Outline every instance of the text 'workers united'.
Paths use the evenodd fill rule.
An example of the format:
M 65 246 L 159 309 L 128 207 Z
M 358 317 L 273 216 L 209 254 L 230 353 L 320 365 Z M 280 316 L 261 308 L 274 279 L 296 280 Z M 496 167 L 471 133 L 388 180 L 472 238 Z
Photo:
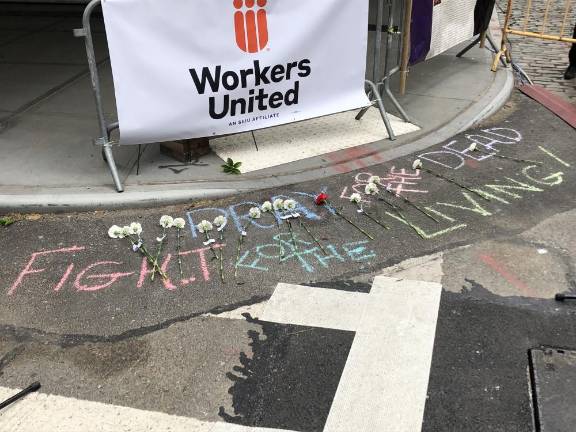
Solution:
M 228 71 L 222 72 L 222 66 L 217 66 L 212 70 L 208 67 L 203 67 L 200 76 L 195 68 L 189 70 L 199 95 L 204 95 L 207 90 L 207 85 L 214 95 L 209 97 L 209 116 L 214 119 L 222 119 L 228 116 L 232 117 L 252 113 L 256 110 L 261 111 L 279 108 L 283 105 L 297 105 L 299 101 L 300 79 L 308 77 L 312 72 L 310 59 L 304 59 L 297 62 L 261 67 L 259 60 L 254 60 L 252 68 L 244 69 L 237 71 Z M 293 87 L 285 92 L 277 91 L 268 94 L 264 86 L 294 80 Z M 225 91 L 231 92 L 239 88 L 246 89 L 250 87 L 248 97 L 232 99 Z

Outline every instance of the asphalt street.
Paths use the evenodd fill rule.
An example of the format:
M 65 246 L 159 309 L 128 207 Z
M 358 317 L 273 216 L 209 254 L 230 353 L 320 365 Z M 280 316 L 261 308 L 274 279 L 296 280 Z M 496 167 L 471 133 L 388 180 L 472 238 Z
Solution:
M 517 93 L 502 110 L 481 125 L 427 151 L 330 178 L 218 200 L 164 208 L 27 216 L 7 227 L 0 227 L 0 293 L 0 387 L 21 388 L 38 379 L 45 393 L 197 419 L 296 431 L 323 431 L 355 337 L 354 331 L 259 321 L 259 306 L 269 299 L 278 283 L 305 285 L 311 290 L 326 288 L 353 293 L 370 293 L 375 275 L 442 283 L 442 289 L 422 431 L 533 431 L 533 424 L 528 375 L 528 349 L 544 345 L 576 349 L 576 304 L 554 302 L 554 293 L 576 291 L 576 214 L 574 192 L 576 185 L 576 132 L 539 104 Z M 169 278 L 152 280 L 147 264 L 126 240 L 108 238 L 109 226 L 141 222 L 145 243 L 152 251 L 162 230 L 157 221 L 165 214 L 186 219 L 181 248 L 177 251 L 176 230 L 169 228 L 161 262 Z M 284 220 L 269 213 L 254 221 L 248 215 L 250 207 L 278 197 L 297 201 L 301 221 L 292 221 L 293 236 Z M 211 251 L 194 225 L 223 214 L 229 223 Z M 379 199 L 363 194 L 370 175 L 379 175 L 382 185 Z M 362 193 L 364 213 L 359 213 L 348 197 L 355 191 Z M 328 193 L 331 206 L 316 206 L 314 197 L 321 192 Z M 403 195 L 410 203 L 383 191 L 384 186 Z M 411 168 L 415 159 L 423 161 L 423 171 Z M 467 150 L 475 142 L 482 153 Z M 383 407 L 373 406 L 375 419 Z M 178 263 L 178 253 L 182 259 L 182 275 Z M 242 230 L 246 233 L 238 250 Z M 377 225 L 367 214 L 386 226 Z

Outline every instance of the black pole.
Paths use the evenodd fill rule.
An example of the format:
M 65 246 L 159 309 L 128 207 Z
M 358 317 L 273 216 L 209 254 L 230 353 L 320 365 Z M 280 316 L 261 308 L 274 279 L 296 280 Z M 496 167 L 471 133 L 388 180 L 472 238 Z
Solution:
M 37 391 L 41 386 L 40 382 L 35 382 L 15 395 L 11 397 L 3 402 L 0 403 L 0 410 L 6 407 L 16 401 L 27 395 L 29 393 Z
M 576 300 L 576 295 L 571 294 L 567 294 L 559 293 L 555 295 L 555 300 L 558 301 L 562 302 L 566 300 Z

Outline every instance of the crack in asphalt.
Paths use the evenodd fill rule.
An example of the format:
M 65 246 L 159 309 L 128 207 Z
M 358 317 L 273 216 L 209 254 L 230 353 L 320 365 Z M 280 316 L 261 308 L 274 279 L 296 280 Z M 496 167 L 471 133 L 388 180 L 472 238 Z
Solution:
M 18 327 L 10 325 L 0 325 L 0 333 L 9 338 L 20 343 L 39 342 L 46 344 L 57 345 L 63 348 L 67 348 L 82 345 L 88 343 L 114 343 L 133 338 L 145 336 L 170 327 L 175 324 L 185 322 L 203 315 L 210 314 L 214 315 L 219 314 L 237 309 L 241 307 L 250 306 L 268 300 L 270 296 L 254 296 L 249 299 L 232 304 L 216 307 L 211 309 L 173 318 L 154 325 L 141 327 L 136 329 L 132 329 L 116 335 L 105 336 L 99 335 L 77 334 L 59 334 L 52 332 L 45 332 L 37 329 Z M 0 359 L 0 371 L 2 366 L 2 360 L 5 356 Z
M 43 331 L 38 329 L 11 325 L 0 325 L 0 332 L 8 339 L 21 343 L 38 342 L 60 346 L 64 348 L 76 346 L 88 343 L 114 343 L 132 338 L 145 336 L 168 328 L 174 324 L 185 322 L 208 314 L 215 315 L 267 301 L 271 296 L 253 296 L 248 299 L 228 305 L 223 305 L 177 317 L 152 325 L 131 329 L 115 335 L 71 334 L 61 334 L 54 332 Z M 361 275 L 365 279 L 372 279 L 384 269 L 404 262 L 406 257 L 396 256 L 370 266 L 360 271 L 356 270 L 342 274 L 332 279 L 321 281 L 310 280 L 301 284 L 309 286 L 331 288 L 335 282 L 352 281 L 354 277 Z M 553 250 L 558 257 L 566 264 L 570 271 L 566 276 L 569 283 L 576 291 L 576 271 L 568 253 L 552 245 L 523 239 L 516 237 L 527 230 L 518 230 L 515 232 L 505 235 L 489 238 L 494 241 L 505 241 L 518 244 L 528 244 L 545 247 Z M 482 236 L 472 243 L 468 240 L 451 243 L 448 249 L 444 244 L 415 255 L 410 255 L 410 258 L 418 258 L 441 252 L 446 252 L 462 247 L 466 247 L 487 240 Z M 369 292 L 369 284 L 355 283 L 348 290 L 353 291 L 362 291 Z M 0 371 L 3 364 L 1 357 L 0 362 Z M 503 299 L 507 296 L 496 296 Z
M 2 370 L 19 355 L 25 350 L 25 346 L 23 345 L 18 345 L 6 353 L 4 356 L 0 357 L 0 376 L 3 374 Z

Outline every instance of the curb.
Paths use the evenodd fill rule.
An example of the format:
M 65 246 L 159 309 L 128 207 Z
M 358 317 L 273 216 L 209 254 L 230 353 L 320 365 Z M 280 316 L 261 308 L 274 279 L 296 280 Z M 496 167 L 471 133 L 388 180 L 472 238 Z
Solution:
M 34 195 L 21 193 L 15 188 L 12 194 L 0 193 L 0 213 L 17 212 L 37 212 L 44 213 L 82 211 L 91 211 L 99 209 L 120 209 L 182 204 L 197 200 L 220 198 L 241 193 L 289 185 L 311 180 L 316 180 L 342 174 L 382 163 L 420 151 L 443 142 L 475 125 L 500 109 L 510 97 L 514 88 L 514 80 L 512 70 L 507 68 L 496 73 L 492 84 L 479 101 L 472 104 L 456 117 L 442 126 L 419 136 L 413 141 L 392 149 L 381 149 L 387 141 L 378 141 L 361 147 L 344 150 L 321 156 L 325 166 L 289 173 L 252 178 L 242 181 L 198 182 L 146 185 L 146 191 L 115 192 L 112 187 L 50 188 L 44 193 L 40 187 Z

